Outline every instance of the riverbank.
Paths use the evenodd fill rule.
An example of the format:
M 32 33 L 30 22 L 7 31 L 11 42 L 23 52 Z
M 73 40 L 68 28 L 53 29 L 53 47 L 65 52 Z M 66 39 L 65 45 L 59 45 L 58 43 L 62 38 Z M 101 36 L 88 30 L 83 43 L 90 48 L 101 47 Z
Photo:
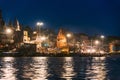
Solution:
M 97 53 L 55 53 L 57 54 L 53 53 L 48 53 L 50 54 L 46 53 L 32 53 L 34 52 L 30 53 L 26 53 L 14 52 L 2 52 L 1 54 L 0 52 L 0 57 L 70 57 L 74 56 L 81 57 L 98 57 L 107 56 L 116 55 L 120 55 L 120 53 L 103 53 L 105 54 Z

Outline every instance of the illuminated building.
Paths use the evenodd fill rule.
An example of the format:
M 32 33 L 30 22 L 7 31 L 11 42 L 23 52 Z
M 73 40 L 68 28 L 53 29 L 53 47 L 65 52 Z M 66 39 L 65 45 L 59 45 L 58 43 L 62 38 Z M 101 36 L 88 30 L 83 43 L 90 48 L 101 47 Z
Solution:
M 120 40 L 114 40 L 116 41 L 111 41 L 113 42 L 109 43 L 109 51 L 110 53 L 115 52 L 120 52 Z
M 67 40 L 65 35 L 62 29 L 60 29 L 57 37 L 57 48 L 61 49 L 59 50 L 63 52 L 68 52 Z
M 23 41 L 24 43 L 28 43 L 30 40 L 30 38 L 28 36 L 28 31 L 23 31 L 23 35 L 24 33 L 23 37 Z

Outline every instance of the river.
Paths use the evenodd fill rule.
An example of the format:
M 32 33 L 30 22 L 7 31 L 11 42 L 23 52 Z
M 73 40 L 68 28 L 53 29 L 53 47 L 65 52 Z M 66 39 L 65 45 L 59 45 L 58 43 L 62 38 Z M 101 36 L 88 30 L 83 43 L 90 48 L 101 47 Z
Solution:
M 1 57 L 0 60 L 0 80 L 120 80 L 120 56 L 110 56 L 106 57 Z

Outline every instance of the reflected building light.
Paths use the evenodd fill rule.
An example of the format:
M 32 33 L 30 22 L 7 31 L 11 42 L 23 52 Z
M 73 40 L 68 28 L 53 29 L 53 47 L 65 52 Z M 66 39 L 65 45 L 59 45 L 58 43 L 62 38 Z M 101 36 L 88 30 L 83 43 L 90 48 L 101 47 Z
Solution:
M 47 63 L 48 59 L 45 57 L 34 57 L 33 60 L 34 60 L 32 64 L 31 63 L 31 68 L 27 71 L 24 72 L 24 77 L 26 78 L 30 78 L 32 80 L 46 80 L 46 79 L 48 75 L 48 70 L 47 72 L 48 67 Z
M 105 69 L 106 71 L 105 66 L 104 60 L 105 62 L 105 57 L 93 57 L 92 62 L 92 64 L 90 65 L 91 67 L 87 69 L 89 70 L 86 70 L 87 72 L 86 76 L 87 80 L 105 80 L 106 78 L 106 73 Z M 92 70 L 92 71 L 91 72 L 91 70 Z
M 65 70 L 62 74 L 62 78 L 66 79 L 67 80 L 71 80 L 74 76 L 75 75 L 74 71 L 74 67 L 73 58 L 71 57 L 66 57 L 64 58 L 64 62 L 63 69 Z
M 4 57 L 3 60 L 3 67 L 1 69 L 4 74 L 3 75 L 1 78 L 1 80 L 16 80 L 16 75 L 14 74 L 16 71 L 16 70 L 13 66 L 14 62 L 14 58 L 12 57 Z
M 4 56 L 3 61 L 8 62 L 6 61 L 13 62 L 14 60 L 14 58 L 12 57 L 5 57 Z

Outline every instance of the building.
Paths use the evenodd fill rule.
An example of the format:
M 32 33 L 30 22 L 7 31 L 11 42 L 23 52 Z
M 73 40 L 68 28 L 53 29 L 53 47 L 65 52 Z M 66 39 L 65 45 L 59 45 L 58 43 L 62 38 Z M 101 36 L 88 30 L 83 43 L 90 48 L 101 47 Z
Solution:
M 113 42 L 109 43 L 109 52 L 111 53 L 116 52 L 120 52 L 120 40 L 114 40 L 116 41 L 111 41 Z
M 28 37 L 28 31 L 23 31 L 23 42 L 25 43 L 29 43 L 30 41 L 30 37 Z
M 57 36 L 57 48 L 60 49 L 60 52 L 68 52 L 69 51 L 67 43 L 67 40 L 65 35 L 62 29 L 60 29 Z

